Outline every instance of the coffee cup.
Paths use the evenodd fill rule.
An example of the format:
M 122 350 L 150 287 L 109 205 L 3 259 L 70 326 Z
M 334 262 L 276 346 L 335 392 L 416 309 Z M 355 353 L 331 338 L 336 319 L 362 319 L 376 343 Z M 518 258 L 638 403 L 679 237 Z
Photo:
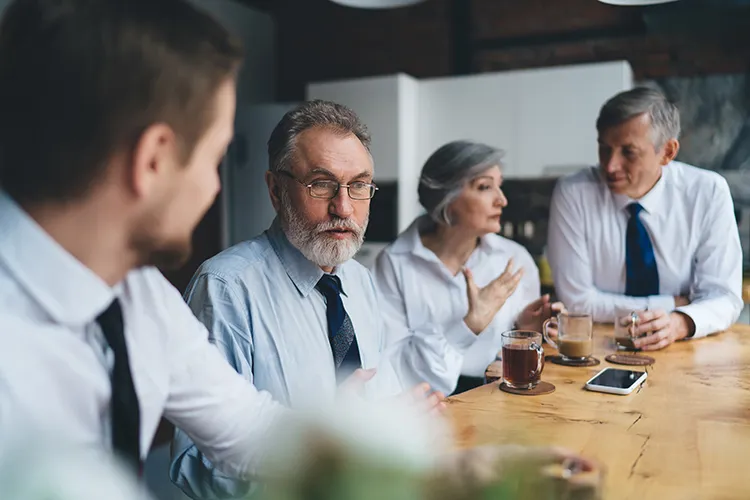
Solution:
M 592 316 L 588 314 L 574 314 L 562 312 L 555 317 L 549 319 L 543 324 L 544 339 L 559 352 L 564 361 L 581 362 L 589 358 L 593 353 L 593 323 Z M 557 341 L 554 340 L 550 334 L 550 324 L 557 328 Z

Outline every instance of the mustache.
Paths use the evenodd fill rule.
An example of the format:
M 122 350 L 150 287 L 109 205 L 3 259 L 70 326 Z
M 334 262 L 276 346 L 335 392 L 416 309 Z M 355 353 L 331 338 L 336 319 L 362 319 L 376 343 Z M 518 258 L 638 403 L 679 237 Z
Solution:
M 362 227 L 352 220 L 350 219 L 334 219 L 317 224 L 315 229 L 317 233 L 321 233 L 326 231 L 337 230 L 348 230 L 358 234 L 362 232 Z

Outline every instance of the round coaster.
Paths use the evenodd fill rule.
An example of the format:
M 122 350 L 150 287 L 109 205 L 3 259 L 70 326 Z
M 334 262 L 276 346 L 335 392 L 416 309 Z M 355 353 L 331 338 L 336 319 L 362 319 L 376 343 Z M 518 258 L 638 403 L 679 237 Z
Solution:
M 635 366 L 647 366 L 655 363 L 655 359 L 649 356 L 642 355 L 622 354 L 611 354 L 605 357 L 605 360 L 611 363 L 615 364 Z
M 555 391 L 555 386 L 552 384 L 544 381 L 540 381 L 534 389 L 515 389 L 508 386 L 504 382 L 499 385 L 500 390 L 504 392 L 513 394 L 529 396 L 535 396 L 540 395 L 549 394 Z
M 566 360 L 560 356 L 548 356 L 546 360 L 555 364 L 567 366 L 578 367 L 585 367 L 596 366 L 600 364 L 600 360 L 592 356 L 586 359 L 580 361 L 570 360 Z

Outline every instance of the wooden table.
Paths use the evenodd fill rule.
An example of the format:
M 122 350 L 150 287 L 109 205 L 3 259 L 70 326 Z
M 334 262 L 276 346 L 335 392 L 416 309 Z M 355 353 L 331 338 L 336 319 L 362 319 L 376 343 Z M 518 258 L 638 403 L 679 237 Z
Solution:
M 606 466 L 604 499 L 750 499 L 750 326 L 736 325 L 726 332 L 704 339 L 677 343 L 660 352 L 650 353 L 656 360 L 641 391 L 627 396 L 612 395 L 584 390 L 583 384 L 603 367 L 611 366 L 603 357 L 614 350 L 611 326 L 596 326 L 596 356 L 603 362 L 597 367 L 575 368 L 546 363 L 542 378 L 558 388 L 553 394 L 535 397 L 511 395 L 500 391 L 496 382 L 450 398 L 448 413 L 456 429 L 460 447 L 489 443 L 508 443 L 551 444 L 564 446 L 597 460 Z M 557 354 L 548 345 L 546 354 Z

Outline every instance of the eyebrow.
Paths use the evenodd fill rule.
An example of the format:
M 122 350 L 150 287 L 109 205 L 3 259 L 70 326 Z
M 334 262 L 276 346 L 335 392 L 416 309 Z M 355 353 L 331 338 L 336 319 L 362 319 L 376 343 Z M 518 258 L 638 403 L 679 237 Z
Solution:
M 322 167 L 316 167 L 310 172 L 310 176 L 319 175 L 323 175 L 329 178 L 334 180 L 338 180 L 335 174 L 328 170 Z M 364 178 L 368 178 L 372 176 L 372 172 L 365 170 L 355 176 L 350 180 L 356 180 Z
M 481 175 L 471 179 L 471 182 L 475 182 L 480 180 L 485 179 L 492 181 L 496 180 L 492 176 L 486 175 Z M 498 183 L 502 183 L 504 179 L 501 175 Z

